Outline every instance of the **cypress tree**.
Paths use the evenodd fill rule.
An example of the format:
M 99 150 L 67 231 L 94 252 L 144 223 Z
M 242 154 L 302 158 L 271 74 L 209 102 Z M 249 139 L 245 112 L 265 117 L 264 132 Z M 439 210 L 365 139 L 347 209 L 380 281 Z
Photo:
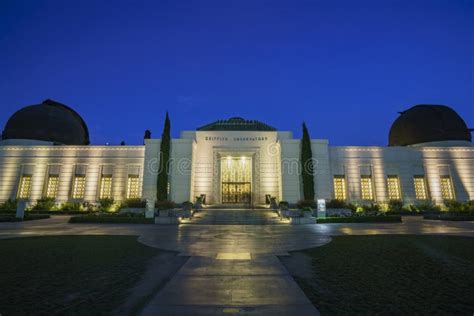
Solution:
M 312 152 L 310 138 L 306 125 L 303 122 L 303 134 L 301 142 L 301 158 L 302 176 L 303 192 L 304 200 L 314 200 L 315 193 L 314 192 L 314 169 L 312 157 Z
M 157 181 L 157 201 L 163 201 L 168 199 L 168 175 L 169 171 L 170 149 L 170 144 L 171 140 L 170 133 L 170 122 L 169 117 L 167 111 L 166 115 L 164 127 L 161 139 L 160 150 L 160 167 L 158 172 Z

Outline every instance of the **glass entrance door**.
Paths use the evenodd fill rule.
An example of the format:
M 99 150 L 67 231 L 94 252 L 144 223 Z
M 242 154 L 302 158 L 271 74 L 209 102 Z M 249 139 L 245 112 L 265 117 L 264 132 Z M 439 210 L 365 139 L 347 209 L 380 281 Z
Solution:
M 239 203 L 241 204 L 246 203 L 250 203 L 250 183 L 222 183 L 222 203 Z
M 251 169 L 252 160 L 248 157 L 226 157 L 221 160 L 221 181 L 222 203 L 251 203 Z

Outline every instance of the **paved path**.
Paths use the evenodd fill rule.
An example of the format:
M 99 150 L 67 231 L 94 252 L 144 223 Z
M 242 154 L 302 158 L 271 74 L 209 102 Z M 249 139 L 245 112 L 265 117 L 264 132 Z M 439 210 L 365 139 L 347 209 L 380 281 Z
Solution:
M 268 315 L 318 315 L 317 311 L 276 256 L 255 256 L 243 253 L 226 253 L 221 256 L 209 257 L 193 256 L 188 261 L 166 286 L 156 295 L 145 309 L 141 315 L 206 315 L 227 314 Z M 249 259 L 232 259 L 233 256 L 243 257 L 249 255 Z
M 165 314 L 214 314 L 231 313 L 286 315 L 292 314 L 309 315 L 317 313 L 276 256 L 285 255 L 289 252 L 323 245 L 329 242 L 331 235 L 404 234 L 433 234 L 474 236 L 474 222 L 461 222 L 429 221 L 418 218 L 405 217 L 403 223 L 383 224 L 327 224 L 292 226 L 288 225 L 191 225 L 169 226 L 124 224 L 67 224 L 68 216 L 58 216 L 50 219 L 16 223 L 0 223 L 0 238 L 43 235 L 136 235 L 145 244 L 162 249 L 176 251 L 185 256 L 191 256 L 188 261 L 162 290 L 152 300 L 144 311 L 145 315 L 157 313 Z

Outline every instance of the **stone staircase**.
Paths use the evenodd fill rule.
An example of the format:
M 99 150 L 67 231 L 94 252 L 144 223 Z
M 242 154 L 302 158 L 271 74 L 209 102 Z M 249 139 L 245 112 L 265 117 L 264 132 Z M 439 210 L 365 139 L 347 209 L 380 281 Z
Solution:
M 267 209 L 224 208 L 223 208 L 207 208 L 195 213 L 191 220 L 186 224 L 219 225 L 269 225 L 282 224 L 277 214 L 271 210 Z

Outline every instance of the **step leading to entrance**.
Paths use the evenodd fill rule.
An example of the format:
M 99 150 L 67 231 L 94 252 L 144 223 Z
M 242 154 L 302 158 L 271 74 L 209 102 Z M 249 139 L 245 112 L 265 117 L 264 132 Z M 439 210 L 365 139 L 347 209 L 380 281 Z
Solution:
M 218 225 L 272 225 L 283 224 L 276 213 L 268 209 L 249 209 L 239 208 L 217 209 L 211 208 L 213 209 L 205 209 L 195 214 L 187 224 Z

